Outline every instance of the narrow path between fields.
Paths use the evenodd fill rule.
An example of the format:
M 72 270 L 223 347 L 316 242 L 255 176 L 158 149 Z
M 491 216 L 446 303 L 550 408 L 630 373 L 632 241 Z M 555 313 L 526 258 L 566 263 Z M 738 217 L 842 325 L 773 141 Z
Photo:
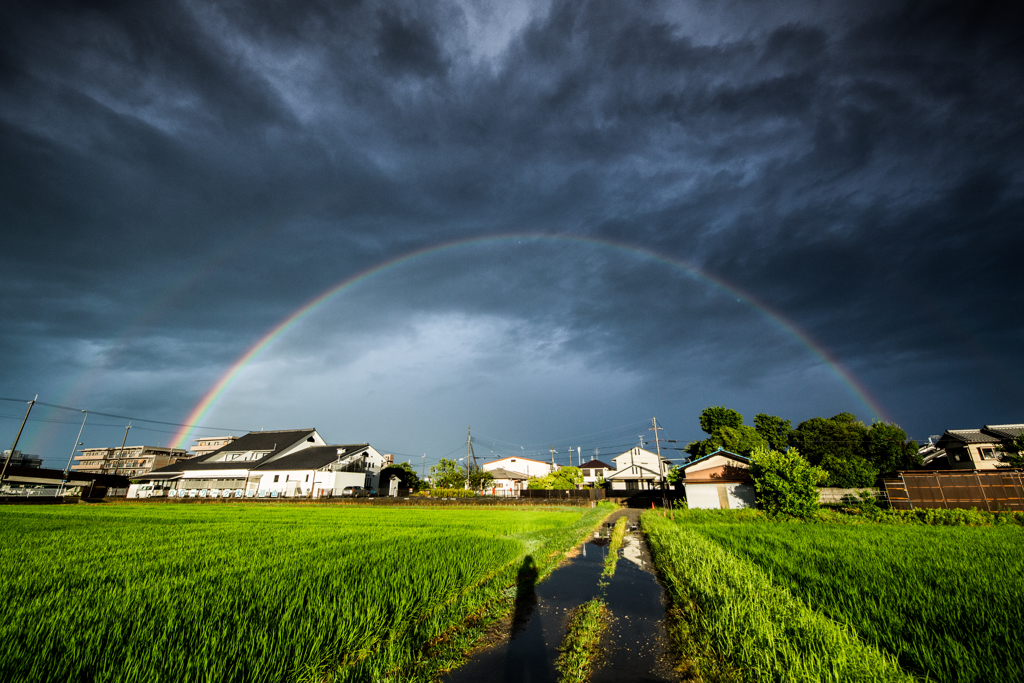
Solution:
M 671 662 L 669 640 L 664 624 L 666 607 L 662 588 L 653 571 L 649 552 L 641 532 L 627 531 L 615 574 L 610 581 L 602 583 L 601 578 L 610 529 L 619 518 L 627 517 L 628 531 L 639 524 L 641 509 L 619 509 L 606 519 L 599 536 L 587 538 L 578 554 L 530 590 L 518 592 L 514 619 L 505 625 L 503 635 L 489 646 L 475 653 L 468 663 L 442 678 L 448 683 L 469 683 L 486 679 L 489 683 L 558 683 L 558 674 L 554 666 L 565 631 L 568 614 L 576 607 L 596 597 L 604 599 L 614 618 L 602 641 L 605 652 L 592 678 L 592 683 L 668 682 L 678 680 Z

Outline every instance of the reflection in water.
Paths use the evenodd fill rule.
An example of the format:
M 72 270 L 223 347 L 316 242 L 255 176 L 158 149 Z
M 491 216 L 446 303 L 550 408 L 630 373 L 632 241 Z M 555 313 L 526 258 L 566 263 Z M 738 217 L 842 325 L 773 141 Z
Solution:
M 537 583 L 538 569 L 531 555 L 525 558 L 518 571 L 514 607 L 508 639 L 494 646 L 477 652 L 467 664 L 449 673 L 444 679 L 449 683 L 557 683 L 558 676 L 554 664 L 565 630 L 567 616 L 572 609 L 599 595 L 605 599 L 613 615 L 613 623 L 607 637 L 608 652 L 592 679 L 595 683 L 658 682 L 675 680 L 668 657 L 668 642 L 663 623 L 665 611 L 660 584 L 649 570 L 650 560 L 641 536 L 629 537 L 623 549 L 624 558 L 610 584 L 602 581 L 603 558 L 607 550 L 607 539 L 603 534 L 589 540 L 581 554 L 555 571 L 542 583 Z

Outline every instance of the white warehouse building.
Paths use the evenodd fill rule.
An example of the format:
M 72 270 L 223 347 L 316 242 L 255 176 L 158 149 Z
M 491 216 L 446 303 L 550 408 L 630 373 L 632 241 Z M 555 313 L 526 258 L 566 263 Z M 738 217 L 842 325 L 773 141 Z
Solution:
M 311 498 L 338 495 L 346 485 L 378 489 L 381 470 L 392 464 L 390 456 L 381 454 L 369 444 L 328 445 L 314 429 L 252 432 L 231 442 L 211 453 L 175 463 L 133 480 L 171 497 L 304 497 Z

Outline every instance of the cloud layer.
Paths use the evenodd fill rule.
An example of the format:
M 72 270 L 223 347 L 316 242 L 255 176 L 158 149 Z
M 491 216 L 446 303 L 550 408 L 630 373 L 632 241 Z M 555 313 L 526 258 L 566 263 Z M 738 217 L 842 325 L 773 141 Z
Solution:
M 472 238 L 526 232 L 608 240 L 688 262 L 779 311 L 857 377 L 891 417 L 919 437 L 951 428 L 1024 419 L 1020 262 L 1024 247 L 1024 55 L 1021 10 L 1013 3 L 865 3 L 829 10 L 816 3 L 695 3 L 305 3 L 300 10 L 275 3 L 7 4 L 0 11 L 0 269 L 0 391 L 177 422 L 235 359 L 294 309 L 345 278 L 419 248 Z M 843 409 L 871 418 L 863 404 L 821 360 L 765 316 L 720 288 L 652 260 L 576 241 L 503 241 L 436 253 L 371 278 L 268 351 L 262 392 L 228 391 L 213 414 L 244 428 L 315 424 L 334 440 L 375 439 L 396 450 L 441 452 L 475 418 L 497 437 L 519 443 L 569 436 L 658 414 L 683 439 L 696 435 L 696 410 L 720 402 L 799 419 Z M 62 440 L 40 424 L 25 449 L 57 449 Z M 377 397 L 344 420 L 341 407 L 361 391 Z M 548 403 L 568 386 L 592 398 Z M 0 438 L 16 429 L 17 420 L 3 419 Z

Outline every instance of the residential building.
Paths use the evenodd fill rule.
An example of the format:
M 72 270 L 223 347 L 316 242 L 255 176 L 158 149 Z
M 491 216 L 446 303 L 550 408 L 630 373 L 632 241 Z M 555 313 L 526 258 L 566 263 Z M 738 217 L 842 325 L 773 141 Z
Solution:
M 749 472 L 750 463 L 749 458 L 721 449 L 683 465 L 680 469 L 684 477 L 684 485 L 688 509 L 737 509 L 756 506 L 753 482 Z
M 661 488 L 671 467 L 671 461 L 655 453 L 639 447 L 635 447 L 613 458 L 614 466 L 614 471 L 607 474 L 605 478 L 610 484 L 610 495 L 630 495 L 636 492 L 641 491 Z
M 483 470 L 492 471 L 498 469 L 503 469 L 508 471 L 526 475 L 528 477 L 543 477 L 558 469 L 558 466 L 550 463 L 531 459 L 519 456 L 510 456 L 481 464 Z
M 381 454 L 368 444 L 328 445 L 315 429 L 251 432 L 234 440 L 212 453 L 173 464 L 135 480 L 139 483 L 150 483 L 162 486 L 169 496 L 218 497 L 227 495 L 253 497 L 316 497 L 339 495 L 345 486 L 357 486 L 369 489 L 378 489 L 381 470 L 393 464 L 393 456 Z
M 189 456 L 184 449 L 148 446 L 107 447 L 80 449 L 71 468 L 72 471 L 95 474 L 109 474 L 130 477 L 142 476 L 155 469 L 162 468 Z
M 1002 455 L 1000 448 L 1010 443 L 1024 431 L 1024 423 L 1020 424 L 986 425 L 979 429 L 968 429 L 946 430 L 933 444 L 935 454 L 930 453 L 930 462 L 937 460 L 941 462 L 941 454 L 937 451 L 944 451 L 946 469 L 989 470 L 999 468 Z
M 17 466 L 37 468 L 41 468 L 43 460 L 41 456 L 26 454 L 19 450 L 15 450 L 11 456 L 11 449 L 3 450 L 0 461 L 7 461 L 8 456 L 10 456 L 9 466 Z
M 493 483 L 483 492 L 491 495 L 504 496 L 518 496 L 519 492 L 526 489 L 529 477 L 524 474 L 500 468 L 488 469 L 494 478 Z
M 608 474 L 615 469 L 601 461 L 595 459 L 583 464 L 580 467 L 583 478 L 583 486 L 593 486 L 606 479 Z
M 191 450 L 193 457 L 196 456 L 206 455 L 222 448 L 238 438 L 238 437 L 231 435 L 223 436 L 205 437 L 194 439 L 195 443 Z

